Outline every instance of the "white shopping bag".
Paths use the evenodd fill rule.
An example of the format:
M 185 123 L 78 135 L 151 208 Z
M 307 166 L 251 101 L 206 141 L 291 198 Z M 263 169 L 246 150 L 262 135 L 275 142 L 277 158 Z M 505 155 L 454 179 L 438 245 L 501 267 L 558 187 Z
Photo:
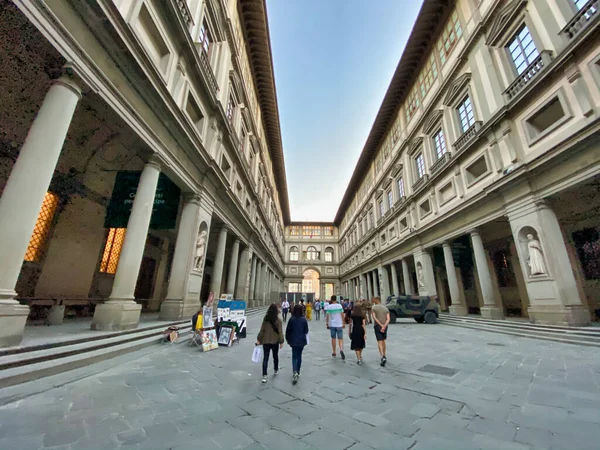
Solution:
M 306 342 L 307 346 L 309 343 L 309 339 L 310 341 L 309 337 L 309 333 L 306 333 Z
M 254 348 L 252 356 L 252 362 L 256 363 L 260 363 L 262 361 L 263 357 L 263 347 L 258 345 L 254 347 Z

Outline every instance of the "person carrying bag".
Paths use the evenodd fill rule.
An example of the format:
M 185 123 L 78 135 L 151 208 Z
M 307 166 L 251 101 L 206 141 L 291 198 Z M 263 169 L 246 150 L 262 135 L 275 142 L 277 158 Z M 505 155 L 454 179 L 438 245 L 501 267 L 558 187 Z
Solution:
M 259 332 L 257 338 L 256 345 L 262 345 L 264 353 L 263 358 L 263 374 L 262 383 L 266 383 L 268 379 L 267 368 L 268 370 L 269 353 L 273 352 L 274 371 L 274 375 L 277 375 L 279 370 L 279 360 L 278 355 L 279 349 L 283 347 L 284 339 L 282 328 L 282 322 L 278 315 L 278 306 L 273 302 L 269 307 L 264 318 Z

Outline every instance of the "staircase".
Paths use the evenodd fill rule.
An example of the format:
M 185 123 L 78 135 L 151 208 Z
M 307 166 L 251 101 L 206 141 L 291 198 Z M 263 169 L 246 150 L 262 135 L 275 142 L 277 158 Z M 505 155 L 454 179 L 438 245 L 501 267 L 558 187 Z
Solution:
M 535 324 L 518 320 L 494 320 L 486 319 L 476 316 L 455 316 L 445 313 L 441 313 L 438 320 L 442 324 L 498 333 L 515 336 L 593 347 L 600 347 L 600 327 L 576 327 L 545 325 Z
M 136 329 L 77 339 L 65 340 L 48 344 L 0 349 L 0 389 L 55 375 L 139 350 L 145 347 L 156 345 L 161 343 L 163 339 L 163 331 L 170 326 L 179 326 L 180 340 L 176 343 L 167 345 L 185 345 L 191 337 L 191 321 L 187 319 L 173 322 L 164 322 L 154 325 Z M 264 313 L 265 308 L 248 309 L 247 318 Z

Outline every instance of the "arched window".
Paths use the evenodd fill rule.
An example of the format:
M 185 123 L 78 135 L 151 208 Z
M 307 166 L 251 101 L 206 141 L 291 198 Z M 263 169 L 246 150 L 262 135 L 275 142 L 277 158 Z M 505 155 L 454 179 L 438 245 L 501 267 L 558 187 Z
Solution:
M 294 246 L 290 248 L 290 253 L 289 257 L 290 261 L 298 261 L 299 257 L 299 252 L 298 247 Z
M 325 262 L 333 262 L 333 248 L 331 247 L 327 247 L 325 250 Z
M 318 260 L 319 258 L 319 253 L 315 247 L 313 246 L 309 246 L 306 251 L 306 260 Z

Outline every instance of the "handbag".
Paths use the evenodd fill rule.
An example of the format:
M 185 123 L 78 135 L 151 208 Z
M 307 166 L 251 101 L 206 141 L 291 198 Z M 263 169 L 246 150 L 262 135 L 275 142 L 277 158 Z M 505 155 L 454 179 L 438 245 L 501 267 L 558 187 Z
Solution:
M 306 344 L 308 345 L 310 340 L 309 337 L 309 333 L 306 333 Z
M 260 363 L 262 361 L 263 357 L 263 350 L 262 346 L 258 345 L 254 347 L 254 348 L 252 356 L 252 362 L 256 363 Z

